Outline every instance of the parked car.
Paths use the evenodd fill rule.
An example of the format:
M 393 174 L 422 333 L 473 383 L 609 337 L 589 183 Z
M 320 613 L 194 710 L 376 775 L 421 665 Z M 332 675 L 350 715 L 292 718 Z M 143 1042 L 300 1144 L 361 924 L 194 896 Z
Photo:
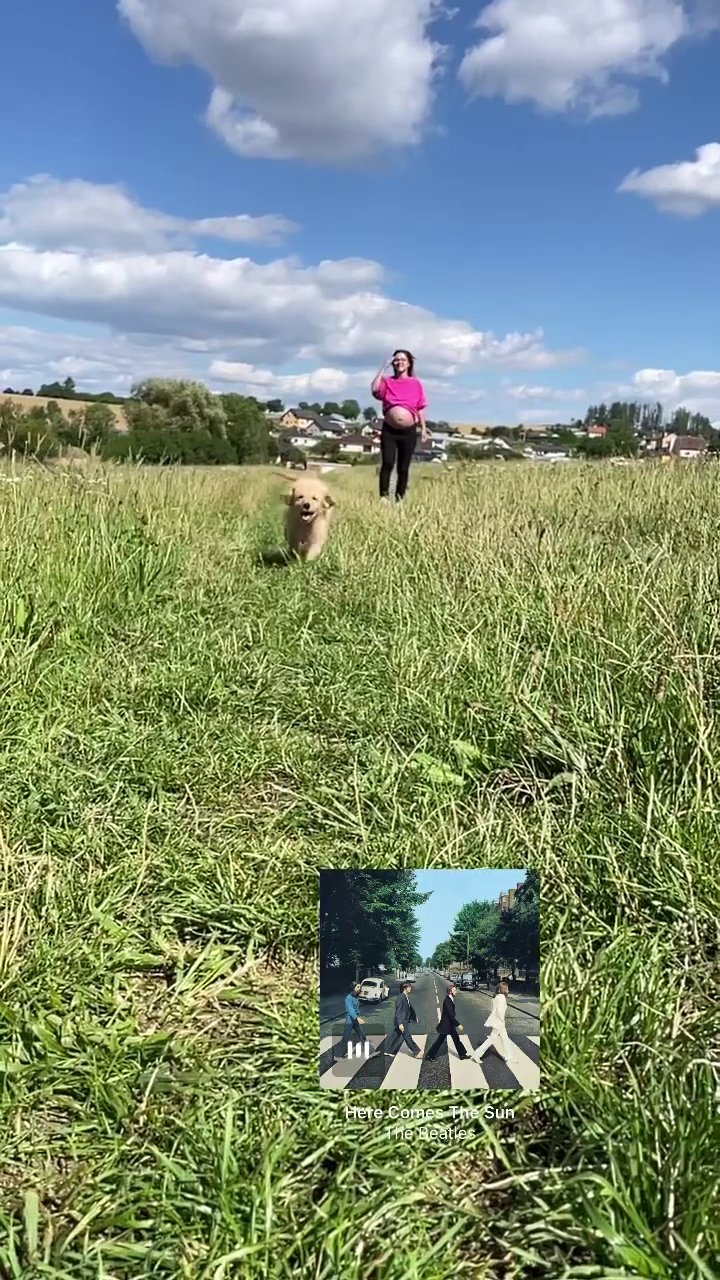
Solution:
M 405 981 L 414 982 L 416 981 L 416 976 L 414 972 L 411 972 L 406 975 Z
M 475 975 L 471 972 L 467 972 L 460 975 L 459 986 L 463 989 L 476 989 L 477 984 Z
M 359 998 L 362 1000 L 379 1002 L 387 998 L 390 994 L 389 989 L 383 979 L 379 978 L 367 978 L 361 984 L 361 988 Z

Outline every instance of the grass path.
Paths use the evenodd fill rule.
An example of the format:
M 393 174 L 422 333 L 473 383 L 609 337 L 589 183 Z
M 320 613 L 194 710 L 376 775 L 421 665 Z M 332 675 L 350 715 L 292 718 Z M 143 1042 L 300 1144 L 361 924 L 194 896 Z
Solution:
M 715 468 L 475 467 L 442 475 L 418 467 L 405 509 L 377 509 L 373 476 L 361 471 L 337 480 L 338 521 L 327 555 L 310 570 L 265 568 L 259 554 L 279 540 L 278 478 L 256 469 L 0 476 L 0 1276 L 145 1277 L 443 1280 L 447 1277 L 713 1277 L 717 1252 L 718 923 L 720 759 L 720 489 Z M 380 1128 L 345 1123 L 345 1100 L 319 1093 L 316 1078 L 316 870 L 326 866 L 539 866 L 543 875 L 543 1097 L 522 1100 L 515 1123 L 482 1124 L 462 1147 L 415 1141 L 401 1148 Z

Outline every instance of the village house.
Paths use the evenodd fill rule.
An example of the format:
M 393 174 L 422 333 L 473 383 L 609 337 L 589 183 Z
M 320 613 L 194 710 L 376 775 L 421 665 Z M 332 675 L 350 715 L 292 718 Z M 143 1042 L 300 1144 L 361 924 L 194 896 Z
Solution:
M 674 433 L 669 433 L 663 436 L 662 445 L 662 450 L 667 456 L 684 459 L 697 459 L 702 457 L 706 454 L 708 446 L 707 442 L 703 437 L 678 435 Z
M 314 437 L 308 432 L 301 433 L 289 431 L 282 431 L 278 438 L 280 443 L 291 446 L 296 449 L 302 450 L 306 450 L 312 447 L 319 442 L 320 436 L 318 431 Z
M 523 450 L 523 456 L 532 460 L 547 463 L 557 463 L 571 460 L 571 454 L 560 443 L 549 441 L 539 441 Z
M 307 430 L 311 425 L 315 425 L 319 426 L 320 416 L 313 411 L 299 408 L 288 408 L 280 415 L 279 422 L 280 426 L 286 429 L 292 429 Z
M 380 451 L 380 444 L 373 436 L 364 434 L 363 432 L 355 432 L 344 436 L 340 442 L 342 451 L 344 453 L 371 455 L 377 455 Z

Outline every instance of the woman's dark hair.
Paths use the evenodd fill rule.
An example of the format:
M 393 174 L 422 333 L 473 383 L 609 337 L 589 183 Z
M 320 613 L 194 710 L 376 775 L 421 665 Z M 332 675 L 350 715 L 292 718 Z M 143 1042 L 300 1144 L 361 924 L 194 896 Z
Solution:
M 393 354 L 393 362 L 397 356 L 402 354 L 406 356 L 408 361 L 408 372 L 409 376 L 413 376 L 414 372 L 414 357 L 411 352 L 405 349 L 398 349 Z
M 362 985 L 360 982 L 355 981 L 350 986 L 348 994 L 354 994 L 356 988 Z

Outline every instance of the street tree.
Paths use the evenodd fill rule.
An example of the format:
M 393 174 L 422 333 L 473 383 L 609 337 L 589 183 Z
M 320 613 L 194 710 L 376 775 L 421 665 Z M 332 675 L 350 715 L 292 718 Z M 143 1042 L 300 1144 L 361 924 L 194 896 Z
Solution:
M 428 899 L 431 894 L 418 891 L 415 871 L 410 870 L 389 870 L 385 871 L 327 871 L 321 878 L 320 913 L 321 963 L 325 969 L 340 965 L 353 964 L 360 968 L 372 968 L 380 965 L 407 970 L 419 962 L 419 925 L 415 909 Z

